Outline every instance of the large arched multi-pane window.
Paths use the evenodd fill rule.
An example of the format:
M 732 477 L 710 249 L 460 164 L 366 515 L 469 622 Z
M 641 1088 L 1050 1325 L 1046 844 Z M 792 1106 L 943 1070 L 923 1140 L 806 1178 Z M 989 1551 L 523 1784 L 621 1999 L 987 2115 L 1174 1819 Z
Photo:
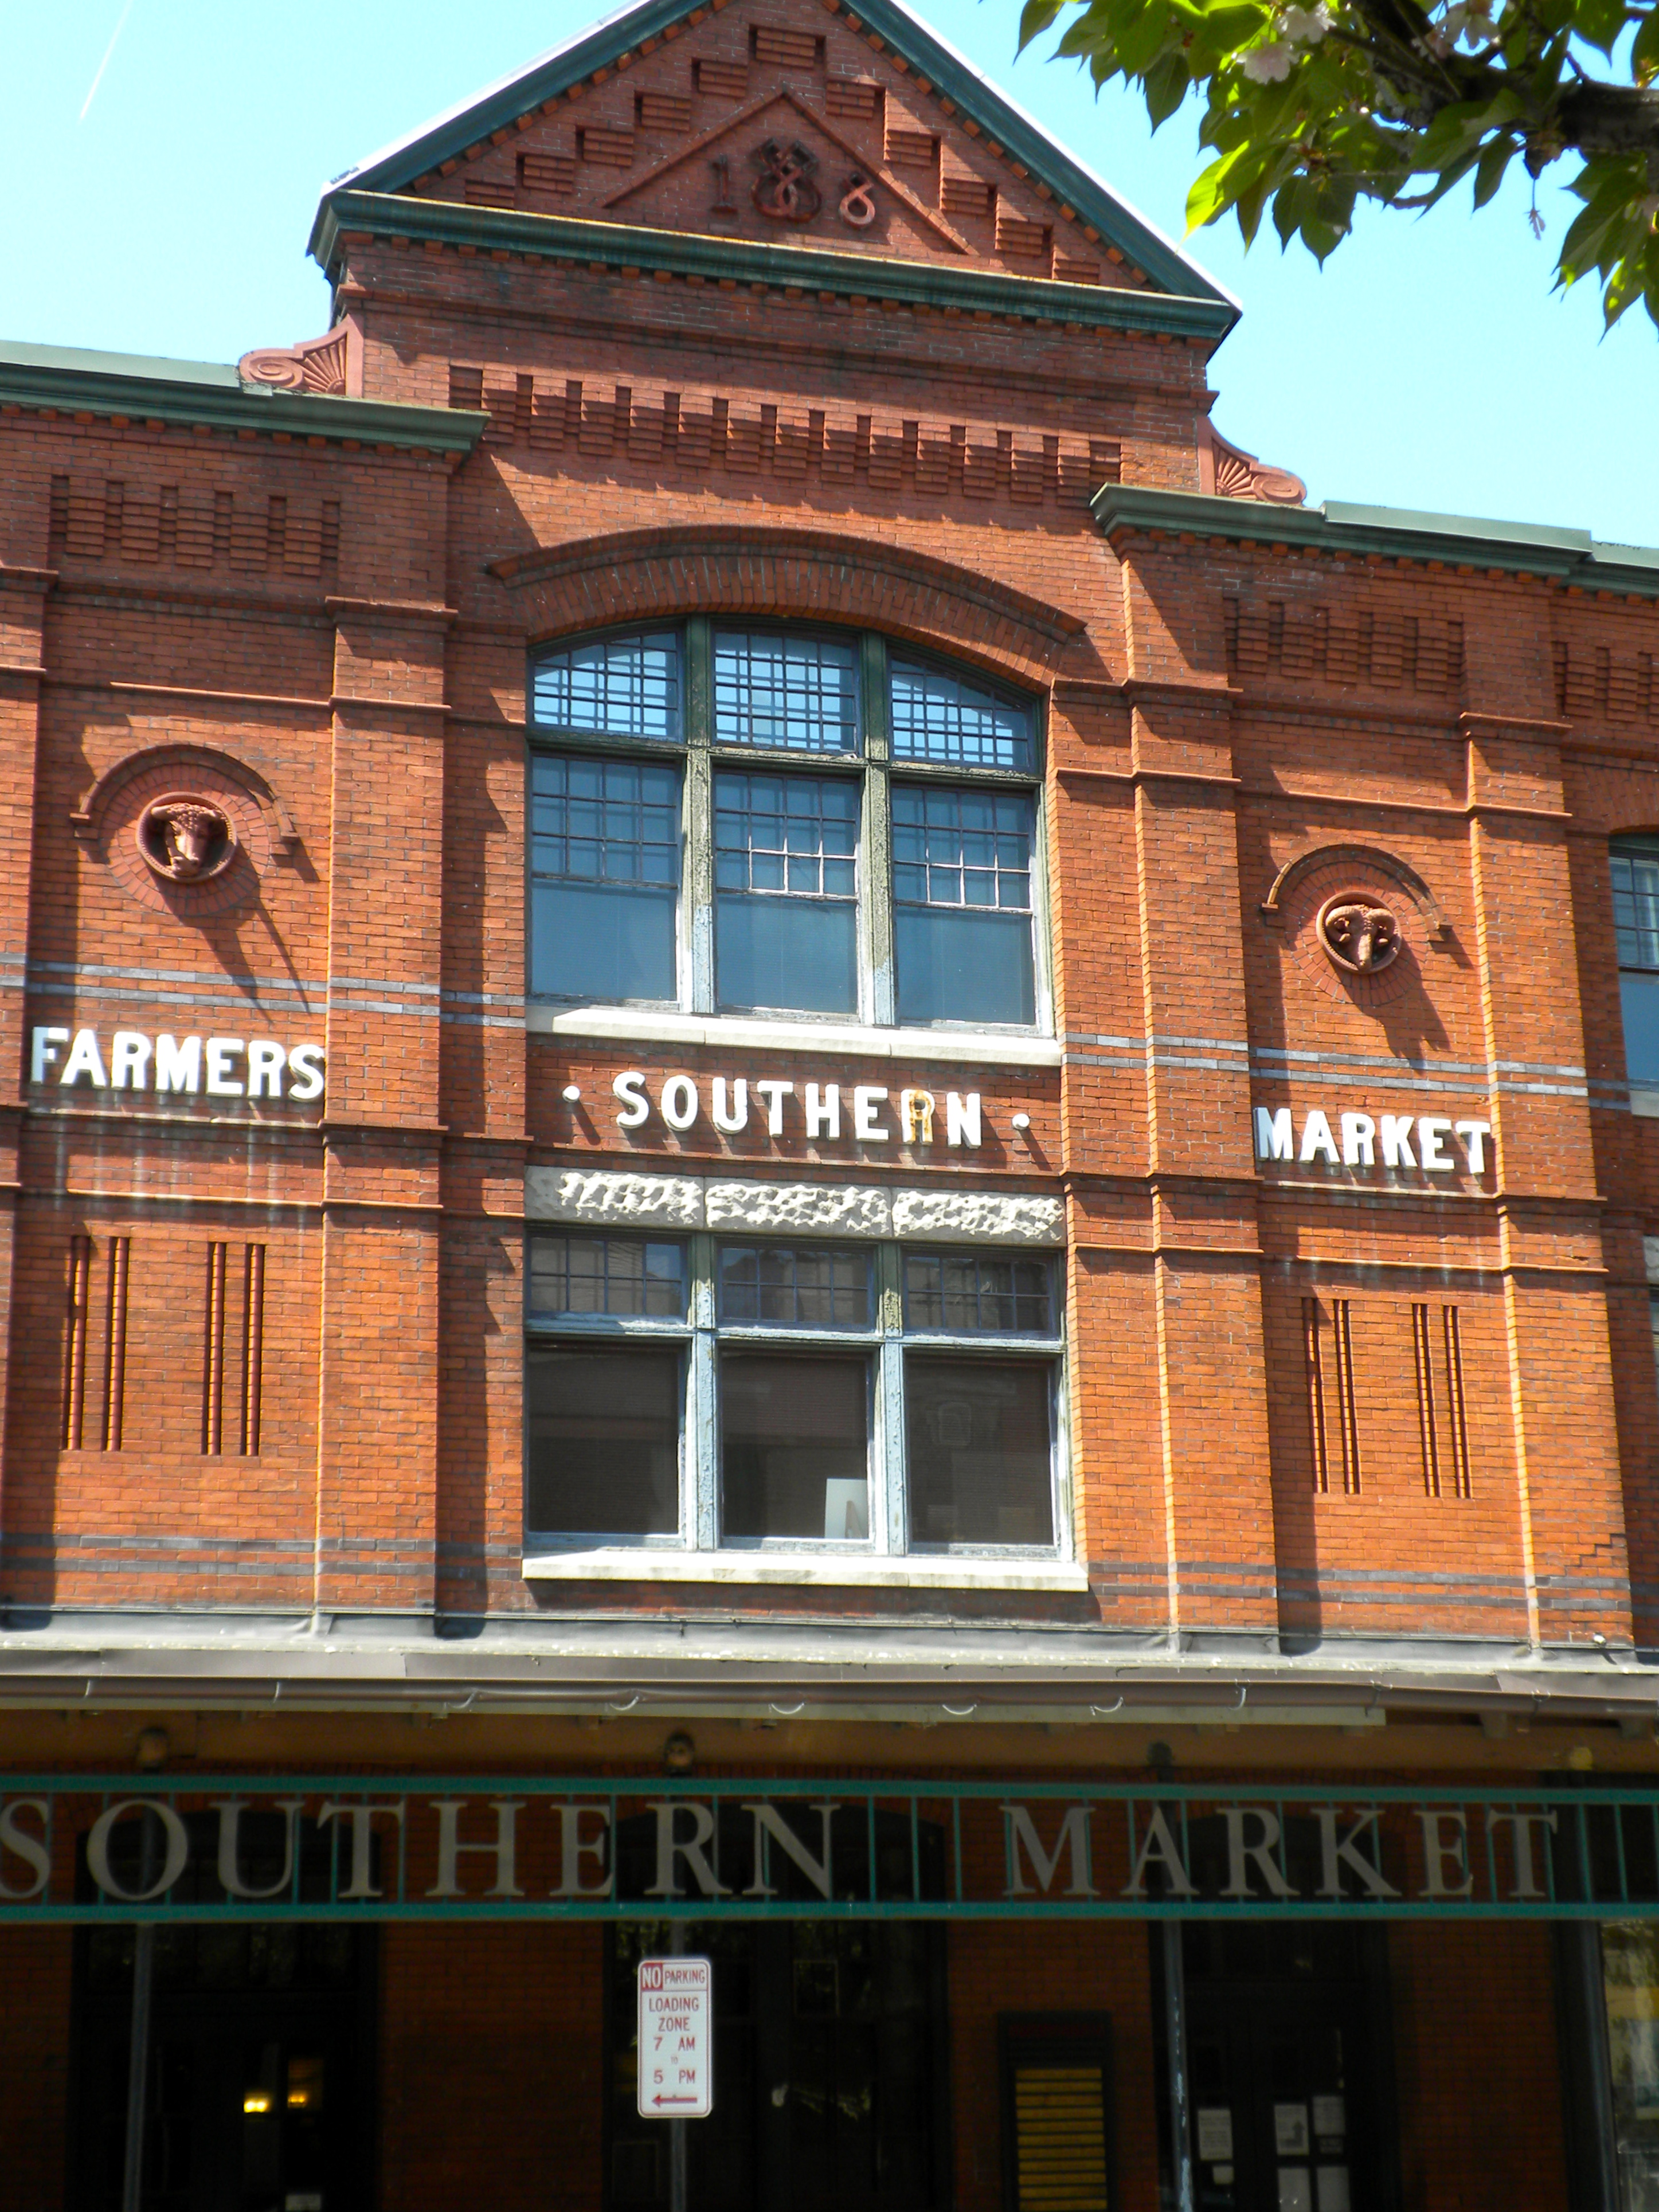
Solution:
M 1038 1028 L 1044 1021 L 1038 828 L 1039 735 L 1035 702 L 864 633 L 735 624 L 696 617 L 681 625 L 611 634 L 544 650 L 532 661 L 532 994 L 543 1000 L 664 1006 L 704 1013 L 803 1015 L 882 1024 Z

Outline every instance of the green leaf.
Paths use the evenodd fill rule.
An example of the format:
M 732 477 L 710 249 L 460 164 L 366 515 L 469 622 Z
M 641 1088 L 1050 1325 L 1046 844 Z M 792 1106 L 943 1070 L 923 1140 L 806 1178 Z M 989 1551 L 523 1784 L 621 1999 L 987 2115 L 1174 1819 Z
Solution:
M 1143 88 L 1148 114 L 1155 130 L 1178 109 L 1192 82 L 1185 57 L 1176 52 L 1163 57 L 1146 74 Z
M 1237 187 L 1238 175 L 1249 156 L 1249 149 L 1243 147 L 1210 163 L 1189 188 L 1185 210 L 1188 232 L 1215 222 L 1233 201 Z
M 1488 101 L 1459 103 L 1442 109 L 1419 138 L 1413 166 L 1419 173 L 1443 170 L 1476 148 L 1491 131 L 1520 119 L 1524 107 L 1517 94 L 1506 86 Z
M 1018 51 L 1023 51 L 1031 41 L 1048 28 L 1060 11 L 1060 0 L 1025 0 L 1020 16 L 1018 37 Z
M 1659 71 L 1659 6 L 1650 9 L 1638 31 L 1632 45 L 1630 57 L 1634 81 L 1639 85 L 1646 85 Z
M 1576 0 L 1571 33 L 1609 56 L 1630 15 L 1624 0 Z
M 1475 210 L 1485 206 L 1498 191 L 1509 166 L 1518 149 L 1515 142 L 1507 137 L 1498 137 L 1486 146 L 1479 158 L 1473 201 Z

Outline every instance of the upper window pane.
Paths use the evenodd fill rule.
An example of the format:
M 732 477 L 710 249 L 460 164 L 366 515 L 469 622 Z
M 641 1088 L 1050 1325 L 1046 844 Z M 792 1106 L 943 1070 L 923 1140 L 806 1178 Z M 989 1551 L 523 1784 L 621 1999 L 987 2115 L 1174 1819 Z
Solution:
M 902 1023 L 970 1022 L 1029 1025 L 1035 1020 L 1035 977 L 1030 880 L 1032 808 L 1024 793 L 995 790 L 895 785 L 892 794 L 895 948 L 898 1018 Z
M 867 1253 L 845 1249 L 768 1247 L 723 1247 L 720 1256 L 719 1298 L 720 1321 L 730 1323 L 770 1323 L 789 1328 L 868 1328 L 872 1316 L 871 1262 Z
M 857 659 L 853 646 L 805 637 L 717 631 L 714 644 L 714 739 L 716 743 L 787 748 L 815 752 L 851 752 L 858 749 Z
M 853 1012 L 857 1007 L 856 881 L 860 794 L 856 782 L 803 775 L 720 774 L 715 781 L 716 1000 L 723 1009 L 775 1008 L 830 1013 Z
M 971 1334 L 1054 1334 L 1051 1265 L 1045 1259 L 910 1252 L 904 1256 L 906 1324 L 913 1330 Z
M 536 665 L 533 689 L 534 719 L 542 726 L 637 738 L 676 739 L 680 732 L 679 641 L 672 632 L 595 641 L 544 656 Z
M 1031 766 L 1033 755 L 1031 712 L 966 679 L 916 665 L 894 660 L 890 672 L 891 743 L 894 758 L 934 761 L 977 769 L 1026 769 Z
M 1620 967 L 1659 969 L 1659 854 L 1621 853 L 1615 850 L 1611 856 L 1611 876 L 1619 960 Z
M 679 780 L 676 767 L 654 763 L 538 754 L 532 763 L 532 987 L 534 993 L 601 1001 L 673 1000 L 677 988 L 676 926 L 680 863 Z
M 1029 799 L 1018 793 L 898 785 L 892 794 L 896 900 L 901 903 L 1024 912 L 1030 908 L 1031 806 Z
M 620 1238 L 538 1235 L 532 1240 L 529 1310 L 538 1314 L 683 1318 L 686 1313 L 683 1249 L 678 1243 Z

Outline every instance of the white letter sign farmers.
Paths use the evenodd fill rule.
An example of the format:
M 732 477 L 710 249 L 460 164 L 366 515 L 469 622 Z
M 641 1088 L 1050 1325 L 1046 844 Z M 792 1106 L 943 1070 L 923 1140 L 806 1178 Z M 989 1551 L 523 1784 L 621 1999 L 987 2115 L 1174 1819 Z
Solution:
M 712 2110 L 712 1965 L 707 1957 L 671 1956 L 641 1960 L 638 1971 L 638 2111 L 644 2117 L 678 2118 L 707 2118 Z

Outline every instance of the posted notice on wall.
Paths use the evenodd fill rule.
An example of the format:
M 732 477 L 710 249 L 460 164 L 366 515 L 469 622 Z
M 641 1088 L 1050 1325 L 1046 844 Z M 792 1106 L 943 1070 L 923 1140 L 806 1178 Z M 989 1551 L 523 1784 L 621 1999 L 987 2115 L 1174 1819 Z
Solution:
M 645 2118 L 701 2118 L 712 2111 L 713 2017 L 712 2014 L 713 1964 L 707 1957 L 669 1956 L 641 1960 L 638 1970 L 637 1998 L 638 2069 L 637 2110 Z

